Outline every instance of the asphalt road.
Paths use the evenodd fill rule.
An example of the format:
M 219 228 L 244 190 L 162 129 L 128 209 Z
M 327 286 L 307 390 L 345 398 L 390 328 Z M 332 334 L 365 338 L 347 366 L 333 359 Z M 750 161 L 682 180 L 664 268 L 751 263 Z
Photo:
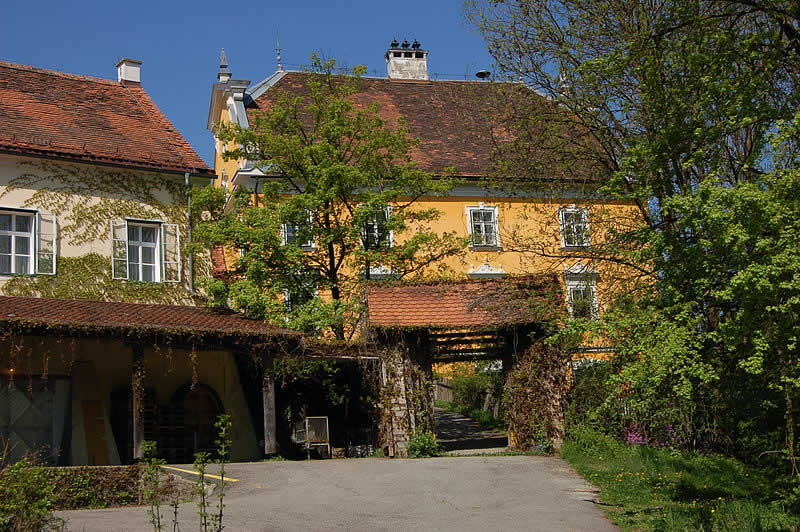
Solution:
M 495 456 L 491 457 L 450 457 L 410 460 L 370 458 L 296 462 L 272 462 L 229 464 L 225 475 L 240 480 L 231 484 L 225 500 L 225 531 L 293 530 L 448 530 L 471 531 L 508 530 L 549 531 L 616 530 L 592 501 L 596 496 L 591 487 L 558 458 L 519 456 Z M 144 507 L 61 512 L 67 518 L 69 530 L 104 531 L 152 530 Z M 184 504 L 180 511 L 181 531 L 198 530 L 198 519 L 195 504 Z M 165 530 L 173 530 L 168 520 Z

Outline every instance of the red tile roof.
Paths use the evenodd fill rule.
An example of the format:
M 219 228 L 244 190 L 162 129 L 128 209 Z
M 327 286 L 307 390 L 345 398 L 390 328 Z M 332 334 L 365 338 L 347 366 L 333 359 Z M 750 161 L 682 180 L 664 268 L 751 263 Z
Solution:
M 488 118 L 490 111 L 490 84 L 477 82 L 400 80 L 384 78 L 362 78 L 360 91 L 352 97 L 359 104 L 378 103 L 380 116 L 392 124 L 401 118 L 408 124 L 410 137 L 420 139 L 420 144 L 412 152 L 412 158 L 426 171 L 441 173 L 445 168 L 455 166 L 461 176 L 487 176 L 488 162 L 494 147 L 493 134 L 497 135 L 499 131 Z M 287 72 L 278 82 L 249 105 L 248 112 L 251 116 L 269 107 L 281 91 L 303 96 L 309 94 L 306 85 L 309 73 L 299 72 Z M 528 91 L 526 96 L 544 101 L 540 96 Z
M 199 156 L 138 83 L 119 82 L 79 75 L 69 74 L 1 61 L 0 63 L 0 151 L 138 168 L 213 176 L 213 172 Z
M 387 285 L 373 284 L 368 290 L 369 325 L 389 328 L 394 327 L 461 328 L 488 328 L 505 324 L 535 323 L 558 311 L 563 299 L 558 282 L 554 276 L 540 277 L 525 277 L 491 280 L 477 280 L 443 283 L 408 285 Z M 544 308 L 538 308 L 534 300 L 544 304 Z
M 270 325 L 263 321 L 246 319 L 242 315 L 230 312 L 222 313 L 203 307 L 164 305 L 41 298 L 0 296 L 0 330 L 4 323 L 21 323 L 32 326 L 40 325 L 93 330 L 111 330 L 164 329 L 189 333 L 209 333 L 219 335 L 241 335 L 257 337 L 285 335 L 294 335 L 298 333 Z

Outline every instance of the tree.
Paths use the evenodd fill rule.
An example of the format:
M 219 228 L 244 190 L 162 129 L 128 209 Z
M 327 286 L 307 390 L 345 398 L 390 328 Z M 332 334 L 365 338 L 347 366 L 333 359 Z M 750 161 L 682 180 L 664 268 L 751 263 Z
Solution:
M 212 214 L 197 227 L 198 239 L 206 245 L 242 250 L 228 281 L 212 283 L 211 292 L 219 304 L 230 302 L 250 315 L 303 330 L 330 331 L 340 340 L 352 337 L 362 314 L 365 279 L 372 277 L 408 278 L 434 266 L 439 259 L 462 252 L 465 242 L 451 234 L 436 234 L 429 226 L 439 215 L 437 210 L 418 208 L 415 202 L 424 195 L 446 194 L 453 184 L 447 175 L 436 178 L 418 168 L 409 155 L 415 144 L 403 122 L 390 125 L 380 117 L 377 104 L 357 105 L 352 97 L 359 92 L 361 68 L 354 68 L 351 75 L 335 75 L 335 61 L 312 56 L 312 70 L 306 74 L 305 92 L 301 95 L 277 91 L 271 106 L 262 114 L 253 116 L 251 128 L 220 124 L 216 134 L 221 141 L 236 147 L 223 153 L 226 159 L 247 159 L 265 172 L 258 191 L 240 190 L 224 209 L 225 197 L 219 190 L 199 191 L 194 195 L 197 207 Z
M 563 252 L 564 259 L 585 253 L 587 260 L 624 264 L 642 274 L 638 291 L 615 300 L 602 321 L 576 323 L 580 330 L 592 329 L 617 343 L 615 393 L 605 405 L 619 416 L 618 423 L 645 422 L 651 431 L 673 421 L 682 425 L 686 444 L 755 454 L 781 442 L 793 458 L 799 371 L 797 342 L 800 301 L 797 269 L 800 262 L 798 215 L 797 187 L 800 182 L 798 139 L 798 77 L 800 10 L 791 0 L 659 0 L 535 0 L 467 2 L 467 14 L 483 33 L 500 71 L 544 95 L 552 105 L 536 112 L 510 115 L 520 132 L 514 149 L 575 149 L 567 133 L 579 130 L 580 141 L 600 155 L 608 175 L 598 193 L 637 204 L 643 223 L 637 227 L 611 227 L 608 241 L 577 253 Z M 557 113 L 561 127 L 555 130 L 564 143 L 533 144 L 524 132 L 536 130 L 547 117 Z M 757 428 L 758 437 L 731 439 L 743 427 Z

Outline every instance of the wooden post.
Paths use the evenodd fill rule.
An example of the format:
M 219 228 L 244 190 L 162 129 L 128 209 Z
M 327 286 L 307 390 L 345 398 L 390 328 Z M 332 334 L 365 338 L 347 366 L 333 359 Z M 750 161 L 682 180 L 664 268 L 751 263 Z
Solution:
M 276 420 L 275 383 L 273 376 L 270 374 L 271 364 L 269 364 L 265 370 L 262 383 L 263 412 L 264 430 L 264 452 L 266 456 L 277 454 Z
M 144 353 L 143 346 L 135 343 L 132 347 L 133 354 L 132 375 L 132 413 L 133 419 L 132 428 L 133 460 L 143 459 L 144 426 L 143 421 L 143 406 L 142 402 L 144 398 Z

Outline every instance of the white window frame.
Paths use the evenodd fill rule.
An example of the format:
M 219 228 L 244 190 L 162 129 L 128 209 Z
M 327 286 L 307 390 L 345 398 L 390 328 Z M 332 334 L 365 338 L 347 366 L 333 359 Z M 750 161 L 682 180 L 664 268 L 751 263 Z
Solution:
M 112 262 L 112 278 L 116 280 L 131 280 L 131 265 L 136 264 L 139 268 L 137 281 L 142 282 L 167 283 L 176 283 L 181 282 L 182 272 L 182 264 L 180 250 L 180 236 L 177 224 L 168 224 L 158 220 L 144 220 L 130 218 L 111 220 Z M 148 227 L 156 229 L 156 242 L 133 241 L 137 244 L 141 258 L 141 248 L 146 247 L 154 249 L 154 272 L 152 281 L 142 281 L 142 261 L 132 263 L 129 254 L 129 227 Z
M 285 245 L 289 244 L 288 237 L 290 227 L 294 227 L 295 235 L 299 234 L 300 225 L 283 223 L 281 227 L 281 234 L 282 244 Z M 299 245 L 301 248 L 307 250 L 313 250 L 316 246 L 313 238 Z M 313 223 L 313 212 L 307 211 L 307 223 L 311 226 Z
M 379 225 L 377 219 L 373 218 L 371 222 L 367 222 L 375 229 L 372 232 L 374 240 L 377 241 L 379 236 L 378 231 Z M 390 248 L 394 247 L 394 237 L 393 230 L 388 230 L 388 247 Z M 366 224 L 362 231 L 362 245 L 366 248 L 368 228 Z M 387 205 L 385 209 L 386 222 L 387 224 L 392 212 L 392 205 Z M 357 207 L 361 207 L 364 205 L 360 205 Z
M 477 205 L 472 205 L 466 206 L 467 227 L 470 240 L 469 249 L 487 249 L 489 250 L 501 248 L 501 243 L 499 227 L 499 210 L 497 205 L 486 205 L 482 202 Z M 491 212 L 493 220 L 490 222 L 481 221 L 480 224 L 485 228 L 487 223 L 492 226 L 495 241 L 493 244 L 477 243 L 474 240 L 474 231 L 472 214 L 477 211 L 484 211 Z M 481 234 L 485 235 L 488 234 L 484 232 Z
M 560 208 L 558 213 L 562 248 L 567 249 L 582 249 L 591 246 L 590 233 L 590 229 L 589 212 L 587 208 L 571 205 L 569 206 Z M 569 214 L 581 214 L 583 218 L 583 222 L 579 224 L 584 227 L 583 235 L 584 239 L 580 242 L 571 243 L 567 242 L 567 225 L 566 216 Z M 580 233 L 572 231 L 576 235 Z
M 591 290 L 591 314 L 590 319 L 597 319 L 599 311 L 599 307 L 597 293 L 597 275 L 594 273 L 565 273 L 565 280 L 567 304 L 570 316 L 574 318 L 573 290 L 586 290 L 587 288 Z
M 0 277 L 6 277 L 14 275 L 54 275 L 56 271 L 56 247 L 57 227 L 56 216 L 31 209 L 25 209 L 9 207 L 0 207 L 0 214 L 11 216 L 11 229 L 0 231 L 4 235 L 11 236 L 11 248 L 10 252 L 12 272 L 0 273 Z M 29 237 L 28 258 L 28 266 L 27 271 L 23 272 L 12 271 L 16 269 L 16 241 L 16 237 Z M 31 217 L 30 232 L 23 232 L 15 230 L 16 222 L 16 217 Z

